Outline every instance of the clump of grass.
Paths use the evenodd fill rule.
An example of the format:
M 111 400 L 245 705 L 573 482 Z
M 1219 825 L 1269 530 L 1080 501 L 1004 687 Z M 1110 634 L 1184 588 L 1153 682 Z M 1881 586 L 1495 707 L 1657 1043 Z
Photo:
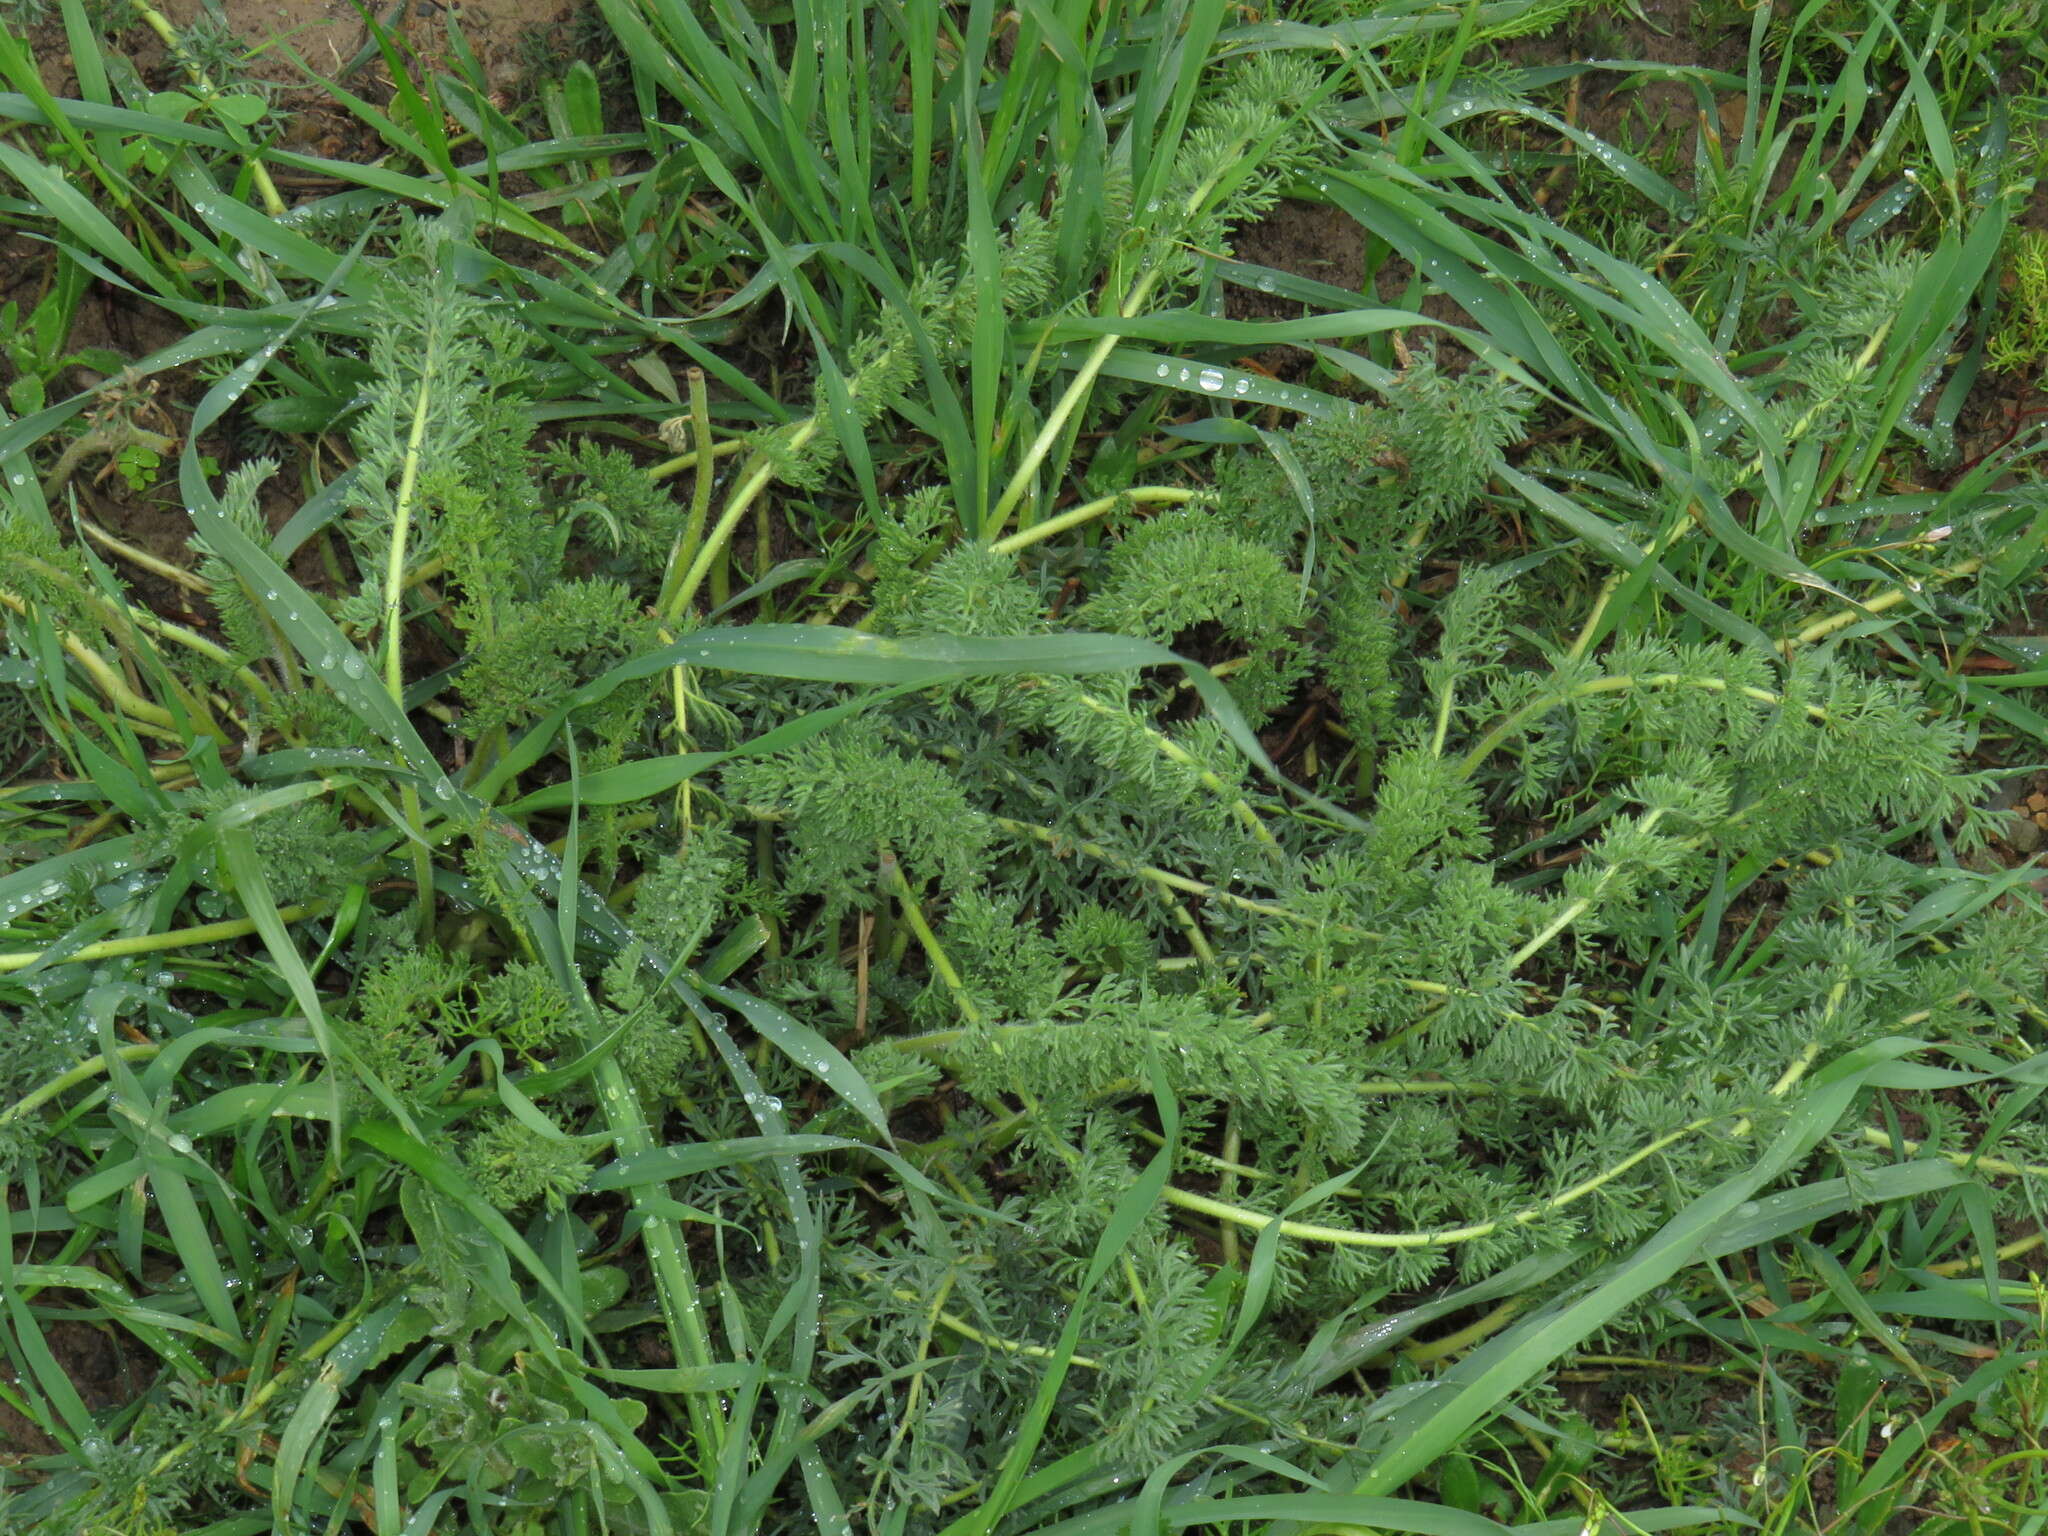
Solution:
M 389 110 L 337 92 L 386 150 L 374 166 L 277 153 L 226 113 L 155 130 L 94 103 L 24 107 L 5 218 L 62 250 L 0 445 L 2 684 L 33 757 L 2 799 L 0 1001 L 21 1024 L 0 1085 L 11 1399 L 57 1450 L 0 1474 L 0 1518 L 28 1533 L 323 1526 L 503 1533 L 1380 1528 L 1953 1528 L 2038 1505 L 2038 1054 L 2048 919 L 1989 802 L 2047 734 L 2015 627 L 2041 562 L 2034 434 L 1963 464 L 1952 437 L 1979 358 L 2016 357 L 2027 316 L 1989 285 L 2024 167 L 1954 147 L 1999 107 L 1969 51 L 2014 47 L 2006 19 L 1859 8 L 1896 46 L 1784 16 L 1757 29 L 1743 128 L 1683 158 L 1600 139 L 1490 46 L 1562 19 L 1564 6 L 1336 13 L 1285 23 L 1129 2 L 1067 16 L 839 5 L 784 16 L 618 2 L 598 11 L 626 77 L 571 70 L 535 133 L 465 62 L 399 79 Z M 95 458 L 64 446 L 149 378 L 166 381 L 183 548 L 103 525 Z M 1389 306 L 1231 258 L 1233 240 L 1288 195 L 1318 204 L 1412 276 Z M 85 275 L 111 274 L 190 333 L 96 391 L 52 400 Z M 132 1403 L 88 1406 L 58 1323 L 116 1336 L 148 1383 Z M 1252 327 L 1223 318 L 1234 285 L 1297 302 L 1302 318 Z M 269 221 L 273 165 L 325 180 L 306 206 Z M 1575 198 L 1534 200 L 1575 159 L 1603 167 Z M 277 459 L 209 464 L 253 423 Z M 1286 383 L 1253 363 L 1279 344 L 1309 357 Z M 1882 100 L 1884 155 L 1856 150 Z
M 2015 231 L 2006 254 L 2006 269 L 2010 292 L 2002 306 L 2000 323 L 1990 338 L 1987 357 L 1994 367 L 2010 371 L 2030 369 L 2048 354 L 2048 233 L 2032 230 Z

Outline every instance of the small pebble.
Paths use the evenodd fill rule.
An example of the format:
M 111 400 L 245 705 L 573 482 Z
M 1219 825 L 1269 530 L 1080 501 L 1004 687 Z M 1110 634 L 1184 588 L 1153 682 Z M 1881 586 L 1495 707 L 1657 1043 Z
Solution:
M 2004 840 L 2019 854 L 2031 854 L 2041 847 L 2048 834 L 2035 818 L 2021 812 L 2017 812 L 2009 818 Z

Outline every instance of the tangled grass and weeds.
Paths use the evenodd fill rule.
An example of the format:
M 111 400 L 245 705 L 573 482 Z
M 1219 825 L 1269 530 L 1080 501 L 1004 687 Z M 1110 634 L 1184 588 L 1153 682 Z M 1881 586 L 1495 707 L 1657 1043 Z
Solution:
M 2048 81 L 2038 2 L 1761 4 L 1728 16 L 1747 68 L 1518 63 L 1517 39 L 1628 23 L 1567 0 L 1320 6 L 1283 16 L 1209 3 L 750 6 L 601 0 L 611 96 L 574 63 L 515 122 L 457 33 L 438 71 L 388 47 L 382 86 L 327 86 L 382 148 L 363 162 L 306 155 L 190 45 L 174 101 L 75 0 L 61 0 L 80 94 L 55 99 L 18 36 L 0 41 L 3 216 L 21 266 L 0 457 L 4 1080 L 0 1520 L 23 1533 L 652 1532 L 1658 1531 L 2039 1532 L 2048 1500 L 2048 1295 L 2041 1278 L 2048 921 L 2011 803 L 2039 764 L 2043 270 L 2034 210 Z M 1233 258 L 1233 241 L 1288 198 L 1363 233 L 1356 289 Z M 1578 110 L 1651 75 L 1690 94 L 1698 125 L 1602 138 Z M 140 357 L 79 337 L 86 295 L 116 293 L 180 338 Z M 89 1402 L 68 1341 L 110 1339 L 139 1389 Z

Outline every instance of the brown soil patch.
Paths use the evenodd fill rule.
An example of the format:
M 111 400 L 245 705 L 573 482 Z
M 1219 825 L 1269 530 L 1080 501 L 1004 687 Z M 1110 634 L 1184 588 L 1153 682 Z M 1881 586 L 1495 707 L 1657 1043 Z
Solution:
M 137 1347 L 124 1347 L 124 1340 L 85 1323 L 60 1321 L 44 1328 L 44 1337 L 55 1359 L 89 1409 L 98 1412 L 126 1405 L 148 1388 L 147 1355 Z M 4 1400 L 0 1400 L 0 1462 L 50 1454 L 60 1449 L 55 1441 Z M 12 1387 L 17 1382 L 13 1370 L 1 1365 L 0 1373 Z
M 358 58 L 372 33 L 352 0 L 219 0 L 218 10 L 232 34 L 250 50 L 252 72 L 260 78 L 296 85 L 302 78 L 288 55 L 294 52 L 318 73 L 331 77 Z M 520 76 L 519 41 L 524 32 L 556 22 L 563 0 L 463 0 L 452 6 L 437 0 L 414 0 L 401 4 L 378 0 L 367 8 L 409 48 L 434 64 L 449 56 L 449 26 L 454 25 L 485 68 L 494 87 L 510 86 Z M 206 10 L 201 0 L 171 0 L 164 10 L 176 26 L 187 27 Z M 350 83 L 357 88 L 384 75 L 382 60 L 372 57 Z
M 1239 231 L 1233 242 L 1236 259 L 1355 291 L 1362 285 L 1364 276 L 1364 235 L 1354 221 L 1319 204 L 1288 199 L 1279 203 L 1263 221 Z M 1232 318 L 1259 320 L 1298 317 L 1302 306 L 1287 298 L 1236 289 L 1230 296 Z

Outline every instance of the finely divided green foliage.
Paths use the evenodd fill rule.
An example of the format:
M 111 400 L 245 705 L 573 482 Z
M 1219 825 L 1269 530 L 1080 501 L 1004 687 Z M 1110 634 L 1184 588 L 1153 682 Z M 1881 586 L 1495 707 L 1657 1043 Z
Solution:
M 1559 79 L 1486 54 L 1574 8 L 1519 0 L 1261 17 L 1196 3 L 743 6 L 605 0 L 631 102 L 571 70 L 529 141 L 463 47 L 435 74 L 384 45 L 389 101 L 328 87 L 389 153 L 354 165 L 284 151 L 222 91 L 169 111 L 66 5 L 82 101 L 57 102 L 11 38 L 7 217 L 56 253 L 0 439 L 9 865 L 0 874 L 0 1003 L 20 1022 L 0 1080 L 5 1396 L 55 1449 L 0 1476 L 0 1520 L 27 1531 L 924 1532 L 1847 1528 L 1868 1533 L 1931 1499 L 1930 1533 L 2037 1508 L 2040 1386 L 2039 1297 L 2005 1269 L 2038 1223 L 2044 916 L 2025 875 L 1987 862 L 1997 771 L 2036 758 L 2048 721 L 1962 663 L 2027 656 L 1997 633 L 2041 563 L 2027 436 L 1967 464 L 1955 438 L 1981 365 L 2016 361 L 1995 268 L 2033 164 L 1997 68 L 2040 57 L 2013 19 L 1879 3 L 1756 13 L 1740 133 L 1618 146 L 1549 108 Z M 1231 261 L 1232 241 L 1287 193 L 1360 225 L 1398 303 Z M 150 597 L 166 561 L 100 527 L 92 476 L 134 447 L 175 457 L 195 626 Z M 50 405 L 85 276 L 150 296 L 192 333 L 106 385 Z M 75 1379 L 81 1331 L 116 1340 L 134 1391 L 102 1408 Z M 166 436 L 141 381 L 206 366 L 185 442 Z M 278 220 L 267 166 L 342 181 Z M 1222 319 L 1231 285 L 1297 301 L 1300 320 Z M 753 367 L 768 321 L 804 353 L 801 379 Z M 1570 158 L 1579 174 L 1554 209 L 1525 194 Z M 1728 77 L 1680 71 L 1712 121 Z M 1284 342 L 1299 378 L 1249 366 Z

